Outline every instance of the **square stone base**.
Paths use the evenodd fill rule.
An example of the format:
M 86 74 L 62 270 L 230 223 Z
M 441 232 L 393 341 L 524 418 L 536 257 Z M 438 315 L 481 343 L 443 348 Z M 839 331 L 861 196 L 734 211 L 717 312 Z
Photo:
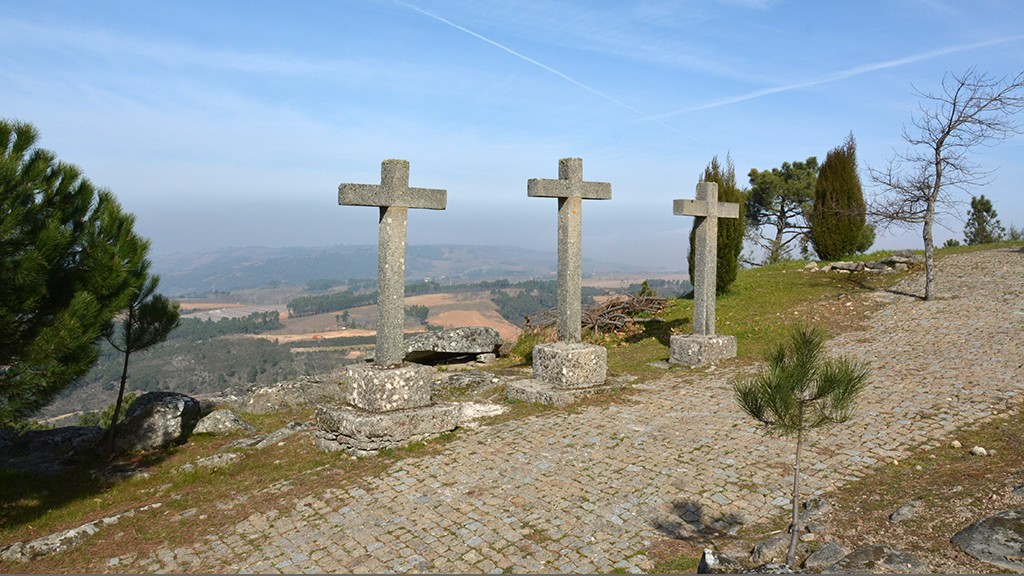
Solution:
M 372 412 L 383 412 L 423 407 L 431 404 L 431 385 L 435 371 L 432 367 L 416 364 L 408 363 L 395 367 L 384 367 L 369 363 L 362 363 L 345 366 L 342 377 L 347 384 L 345 399 L 351 405 Z
M 564 389 L 587 388 L 604 384 L 607 376 L 607 350 L 601 346 L 579 343 L 556 342 L 536 345 L 533 350 L 533 379 L 548 383 L 555 387 Z
M 735 357 L 737 353 L 737 345 L 735 337 L 723 335 L 708 336 L 693 334 L 689 335 L 672 335 L 670 339 L 670 354 L 669 363 L 680 364 L 693 368 L 708 365 L 724 359 Z
M 444 403 L 425 407 L 379 413 L 370 412 L 349 406 L 322 406 L 317 409 L 316 418 L 317 422 L 316 445 L 326 451 L 344 451 L 357 456 L 370 456 L 383 449 L 399 447 L 414 442 L 423 440 L 456 429 L 463 409 L 457 403 Z
M 568 405 L 588 396 L 608 391 L 613 387 L 609 385 L 601 385 L 584 388 L 558 388 L 549 383 L 532 379 L 509 382 L 506 386 L 506 400 L 545 404 L 560 407 Z

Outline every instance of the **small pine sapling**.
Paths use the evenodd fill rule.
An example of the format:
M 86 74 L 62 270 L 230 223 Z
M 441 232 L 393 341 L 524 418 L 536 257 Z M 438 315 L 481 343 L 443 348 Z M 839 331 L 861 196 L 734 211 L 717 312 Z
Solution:
M 828 427 L 847 421 L 852 415 L 858 395 L 868 380 L 869 372 L 866 366 L 844 359 L 828 359 L 823 356 L 824 333 L 817 329 L 800 329 L 791 334 L 789 342 L 779 346 L 768 355 L 766 367 L 756 376 L 734 383 L 734 395 L 741 408 L 764 426 L 767 435 L 796 438 L 793 474 L 791 536 L 786 562 L 791 566 L 795 564 L 796 547 L 799 531 L 799 486 L 801 452 L 811 430 Z

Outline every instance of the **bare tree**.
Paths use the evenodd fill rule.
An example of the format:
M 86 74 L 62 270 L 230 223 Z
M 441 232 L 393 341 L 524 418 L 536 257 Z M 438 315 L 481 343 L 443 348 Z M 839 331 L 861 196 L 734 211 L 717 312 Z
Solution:
M 990 146 L 1021 132 L 1021 125 L 1013 121 L 1012 115 L 1024 109 L 1024 71 L 1013 77 L 995 78 L 972 67 L 962 74 L 948 74 L 943 77 L 941 93 L 935 94 L 914 90 L 924 101 L 912 119 L 911 126 L 903 128 L 903 139 L 910 146 L 907 151 L 895 154 L 883 170 L 870 169 L 872 179 L 881 189 L 873 200 L 869 213 L 882 228 L 891 225 L 910 227 L 922 225 L 926 270 L 925 301 L 934 297 L 933 230 L 936 214 L 947 212 L 959 202 L 954 192 L 964 192 L 992 182 L 991 172 L 984 170 L 969 157 L 977 146 Z

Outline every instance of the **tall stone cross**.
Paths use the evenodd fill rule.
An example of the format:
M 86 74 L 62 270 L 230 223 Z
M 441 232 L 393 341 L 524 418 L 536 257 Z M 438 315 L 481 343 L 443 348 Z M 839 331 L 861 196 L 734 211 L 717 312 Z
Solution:
M 581 336 L 582 214 L 582 199 L 607 200 L 611 198 L 611 184 L 602 182 L 583 182 L 582 158 L 564 158 L 559 160 L 559 179 L 528 179 L 528 197 L 558 197 L 558 231 L 557 324 L 558 340 L 562 342 L 581 342 Z
M 735 203 L 718 202 L 718 184 L 711 182 L 699 182 L 696 191 L 696 200 L 677 199 L 673 201 L 673 211 L 675 215 L 694 216 L 697 220 L 694 251 L 694 318 L 693 323 L 694 335 L 715 336 L 715 315 L 717 264 L 717 231 L 719 218 L 739 218 L 739 205 Z
M 404 360 L 403 334 L 407 212 L 409 208 L 444 210 L 446 206 L 446 189 L 409 188 L 409 162 L 405 160 L 390 159 L 382 161 L 380 185 L 344 184 L 339 185 L 338 201 L 340 205 L 374 206 L 379 208 L 378 285 L 378 300 L 375 362 L 380 366 L 399 366 Z

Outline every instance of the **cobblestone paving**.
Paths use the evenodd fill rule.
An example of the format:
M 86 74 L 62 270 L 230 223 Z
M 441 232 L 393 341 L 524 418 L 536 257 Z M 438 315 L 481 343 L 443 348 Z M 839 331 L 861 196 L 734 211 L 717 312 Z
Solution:
M 710 523 L 722 530 L 775 517 L 787 504 L 792 448 L 786 440 L 766 440 L 734 405 L 729 382 L 737 374 L 729 369 L 698 372 L 675 370 L 644 386 L 631 403 L 538 416 L 481 429 L 460 431 L 441 454 L 401 460 L 385 474 L 350 487 L 296 500 L 285 495 L 278 510 L 254 514 L 219 536 L 202 538 L 189 548 L 166 549 L 149 558 L 124 558 L 118 568 L 143 571 L 368 572 L 641 572 L 654 567 L 645 552 L 652 540 Z M 939 267 L 939 294 L 956 294 L 930 302 L 889 294 L 877 296 L 893 301 L 873 316 L 868 330 L 848 333 L 830 342 L 831 350 L 870 362 L 874 376 L 860 403 L 856 418 L 810 448 L 805 493 L 821 493 L 858 477 L 919 447 L 937 445 L 950 431 L 1008 409 L 1020 401 L 1024 370 L 1024 252 L 1004 250 L 948 257 Z M 913 279 L 906 290 L 920 293 L 921 280 Z

